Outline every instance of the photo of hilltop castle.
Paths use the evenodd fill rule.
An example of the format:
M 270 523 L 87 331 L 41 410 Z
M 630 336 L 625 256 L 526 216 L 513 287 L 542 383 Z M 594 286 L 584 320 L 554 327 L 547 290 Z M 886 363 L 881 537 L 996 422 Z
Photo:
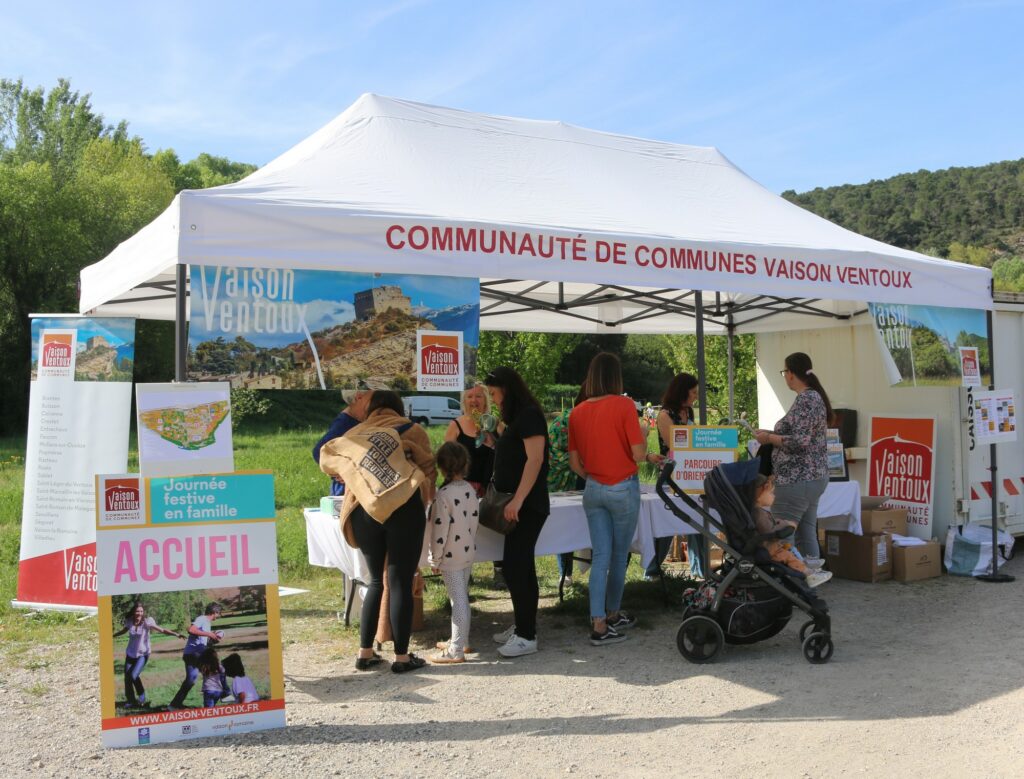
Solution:
M 205 274 L 203 279 L 193 278 L 188 359 L 190 380 L 228 382 L 234 387 L 258 389 L 285 389 L 344 388 L 365 380 L 375 380 L 400 389 L 415 386 L 416 330 L 462 330 L 468 375 L 473 373 L 479 336 L 479 285 L 477 279 L 296 270 L 280 287 L 276 299 L 258 298 L 253 294 L 227 295 L 212 266 L 193 267 L 193 274 Z
M 31 380 L 37 380 L 39 340 L 35 334 L 42 330 L 62 329 L 74 326 L 78 331 L 77 352 L 75 356 L 75 381 L 131 381 L 133 377 L 134 357 L 135 321 L 130 319 L 119 320 L 111 318 L 95 319 L 53 318 L 38 317 L 33 319 L 32 369 Z

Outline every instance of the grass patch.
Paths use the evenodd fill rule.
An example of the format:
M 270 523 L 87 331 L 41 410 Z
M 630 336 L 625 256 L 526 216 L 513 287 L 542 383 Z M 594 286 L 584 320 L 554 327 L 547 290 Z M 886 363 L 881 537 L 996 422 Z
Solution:
M 300 399 L 291 392 L 265 393 L 276 405 L 269 415 L 245 420 L 234 436 L 236 470 L 272 470 L 275 480 L 278 551 L 281 583 L 310 590 L 307 594 L 282 599 L 283 637 L 286 643 L 313 642 L 337 647 L 338 653 L 348 653 L 357 643 L 356 614 L 351 628 L 345 628 L 336 618 L 343 609 L 339 572 L 308 565 L 303 508 L 316 505 L 328 489 L 328 480 L 313 460 L 310 451 L 341 405 L 333 393 L 298 393 L 312 397 Z M 51 612 L 28 615 L 9 606 L 16 593 L 24 477 L 25 439 L 0 437 L 0 658 L 22 663 L 25 653 L 40 644 L 55 646 L 95 640 L 96 621 L 74 614 Z M 543 606 L 554 630 L 586 625 L 589 610 L 584 577 L 576 576 L 577 586 L 568 592 L 564 603 L 557 602 L 557 569 L 554 556 L 537 560 Z M 642 614 L 662 608 L 663 598 L 659 584 L 642 581 L 643 572 L 634 557 L 627 575 L 626 608 Z M 506 592 L 493 588 L 493 565 L 483 562 L 475 567 L 471 592 L 476 610 L 510 610 Z M 448 637 L 448 606 L 442 580 L 430 577 L 425 598 L 428 628 L 437 632 L 439 638 Z M 426 428 L 434 449 L 442 443 L 446 425 Z M 133 432 L 130 443 L 129 470 L 137 471 L 137 441 Z M 653 466 L 641 466 L 641 480 L 651 482 L 657 476 Z M 673 602 L 678 602 L 679 583 L 671 580 Z M 650 448 L 656 450 L 656 434 L 652 432 Z

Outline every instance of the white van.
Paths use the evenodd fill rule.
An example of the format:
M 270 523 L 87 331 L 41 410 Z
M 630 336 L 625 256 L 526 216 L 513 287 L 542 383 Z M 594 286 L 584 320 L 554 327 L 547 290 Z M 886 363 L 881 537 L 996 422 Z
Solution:
M 406 416 L 413 421 L 425 425 L 444 424 L 459 417 L 462 413 L 460 401 L 451 398 L 442 396 L 417 395 L 403 398 L 403 403 Z

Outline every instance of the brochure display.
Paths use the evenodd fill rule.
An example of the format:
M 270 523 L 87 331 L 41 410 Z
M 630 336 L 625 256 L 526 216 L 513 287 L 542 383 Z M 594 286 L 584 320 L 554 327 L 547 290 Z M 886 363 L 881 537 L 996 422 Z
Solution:
M 738 445 L 738 429 L 734 427 L 688 426 L 673 426 L 672 431 L 671 456 L 676 464 L 672 477 L 688 494 L 704 494 L 704 479 L 708 473 L 720 464 L 735 462 Z
M 145 478 L 140 510 L 139 489 L 124 476 L 97 476 L 97 495 L 113 495 L 115 505 L 98 498 L 95 508 L 97 539 L 102 739 L 105 746 L 125 747 L 285 726 L 284 680 L 282 667 L 273 475 L 262 472 Z
M 134 319 L 95 319 L 79 317 L 40 316 L 32 319 L 32 370 L 17 597 L 14 606 L 50 609 L 91 610 L 96 608 L 95 507 L 94 478 L 97 472 L 118 472 L 127 468 L 135 329 Z
M 936 431 L 936 418 L 915 418 L 872 416 L 870 421 L 869 478 L 868 496 L 888 496 L 887 507 L 907 509 L 908 534 L 928 540 L 932 537 Z

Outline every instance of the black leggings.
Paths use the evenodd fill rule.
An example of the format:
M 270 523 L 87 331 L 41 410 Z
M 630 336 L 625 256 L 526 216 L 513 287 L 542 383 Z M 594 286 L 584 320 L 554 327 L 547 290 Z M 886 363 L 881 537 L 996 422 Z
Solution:
M 504 546 L 503 570 L 506 583 L 513 605 L 516 635 L 528 640 L 536 639 L 536 622 L 539 598 L 539 590 L 535 562 L 535 549 L 538 538 L 548 515 L 523 506 L 519 511 L 519 521 L 515 529 L 505 536 Z
M 373 519 L 360 507 L 356 507 L 349 518 L 355 539 L 366 561 L 370 573 L 360 619 L 360 646 L 364 649 L 372 648 L 378 622 L 383 592 L 383 579 L 386 557 L 389 589 L 389 615 L 395 654 L 407 654 L 413 616 L 413 582 L 422 551 L 426 520 L 424 507 L 418 491 L 382 524 Z

